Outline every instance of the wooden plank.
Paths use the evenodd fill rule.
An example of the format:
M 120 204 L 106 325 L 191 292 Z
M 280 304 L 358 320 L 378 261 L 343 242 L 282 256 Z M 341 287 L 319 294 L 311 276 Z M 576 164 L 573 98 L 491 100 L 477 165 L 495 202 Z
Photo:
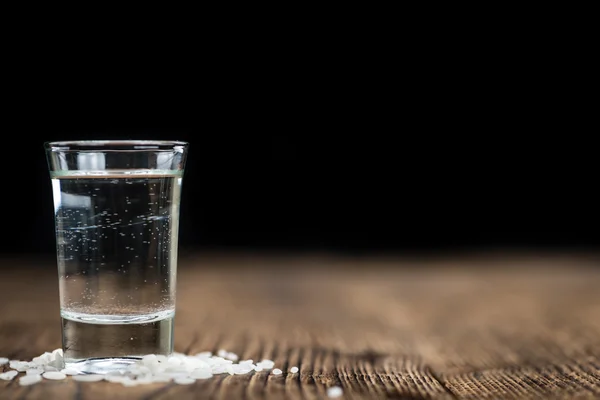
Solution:
M 432 367 L 446 387 L 459 398 L 548 398 L 553 396 L 573 398 L 581 396 L 600 397 L 600 373 L 598 360 L 600 346 L 600 263 L 581 268 L 572 262 L 556 263 L 549 260 L 523 263 L 512 260 L 490 271 L 483 265 L 459 271 L 443 272 L 419 286 L 422 291 L 435 292 L 435 296 L 420 299 L 419 307 L 427 312 L 413 320 L 412 326 L 423 335 L 417 346 L 426 363 Z
M 0 382 L 0 398 L 57 398 L 168 399 L 172 398 L 223 399 L 322 399 L 328 386 L 339 385 L 344 389 L 344 398 L 364 399 L 379 398 L 523 398 L 600 397 L 600 271 L 594 259 L 569 255 L 562 257 L 476 257 L 452 259 L 350 259 L 319 257 L 199 257 L 182 259 L 179 274 L 175 343 L 176 350 L 192 354 L 224 348 L 246 359 L 273 359 L 284 374 L 276 377 L 265 372 L 243 376 L 219 376 L 187 386 L 159 384 L 129 388 L 109 383 L 46 382 L 22 389 L 16 382 Z M 14 268 L 0 271 L 0 291 L 6 301 L 0 303 L 0 356 L 25 360 L 61 346 L 56 271 L 51 260 L 36 262 L 13 259 Z M 286 373 L 293 366 L 299 366 L 300 374 Z
M 474 399 L 487 398 L 550 398 L 554 397 L 567 398 L 600 398 L 600 377 L 597 360 L 586 362 L 565 362 L 558 365 L 552 365 L 521 367 L 514 367 L 455 374 L 447 378 L 447 386 L 460 398 L 470 398 Z

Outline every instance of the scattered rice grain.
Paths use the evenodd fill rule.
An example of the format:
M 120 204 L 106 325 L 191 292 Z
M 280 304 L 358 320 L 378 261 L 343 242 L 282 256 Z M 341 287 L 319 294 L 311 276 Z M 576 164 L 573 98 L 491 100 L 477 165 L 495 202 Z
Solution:
M 173 381 L 177 384 L 180 385 L 187 385 L 191 384 L 195 382 L 195 379 L 188 377 L 183 377 L 179 378 L 177 378 Z
M 342 388 L 338 386 L 332 386 L 334 387 L 329 387 L 327 390 L 327 394 L 329 398 L 337 398 L 341 396 L 342 396 L 343 392 Z
M 43 368 L 33 368 L 35 369 L 30 369 L 26 371 L 26 375 L 41 375 L 45 372 Z
M 59 371 L 65 374 L 70 376 L 79 375 L 80 373 L 80 371 L 74 369 L 68 368 L 64 369 L 60 370 L 62 371 Z
M 101 381 L 105 378 L 104 377 L 103 375 L 95 374 L 86 374 L 82 375 L 76 375 L 72 377 L 73 380 L 81 382 L 96 382 Z
M 25 375 L 19 378 L 19 385 L 23 386 L 27 386 L 35 384 L 43 380 L 41 375 Z
M 50 372 L 45 372 L 43 375 L 44 378 L 50 380 L 61 380 L 66 379 L 66 377 L 67 375 L 61 372 L 55 371 L 48 371 Z
M 97 382 L 103 380 L 128 386 L 132 386 L 162 382 L 174 382 L 181 385 L 189 385 L 199 379 L 209 379 L 218 374 L 242 375 L 250 373 L 273 369 L 274 365 L 274 361 L 266 359 L 255 365 L 252 359 L 243 360 L 237 363 L 238 358 L 237 354 L 221 349 L 215 356 L 210 352 L 198 353 L 194 356 L 176 352 L 169 356 L 148 354 L 122 371 L 113 371 L 104 375 L 96 374 L 86 374 L 74 368 L 65 368 L 63 352 L 60 348 L 50 352 L 45 352 L 31 361 L 11 360 L 4 358 L 0 358 L 4 364 L 8 363 L 12 371 L 0 374 L 0 380 L 12 380 L 21 372 L 27 373 L 18 380 L 21 386 L 34 384 L 45 378 L 51 380 L 64 380 L 70 375 L 74 381 L 87 382 Z M 274 369 L 273 375 L 282 375 L 281 369 Z
M 0 373 L 0 380 L 4 380 L 8 381 L 14 379 L 14 377 L 18 375 L 18 371 L 13 370 L 2 373 Z

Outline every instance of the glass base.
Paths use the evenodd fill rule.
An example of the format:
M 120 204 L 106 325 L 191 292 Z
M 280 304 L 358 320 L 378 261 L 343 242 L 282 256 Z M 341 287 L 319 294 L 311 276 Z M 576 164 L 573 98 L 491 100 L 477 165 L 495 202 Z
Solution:
M 170 312 L 166 318 L 139 322 L 139 316 L 125 321 L 116 321 L 96 315 L 75 315 L 63 313 L 63 347 L 65 366 L 88 374 L 104 374 L 115 371 L 122 371 L 145 355 L 152 354 L 169 356 L 173 351 L 173 337 L 174 313 Z
M 140 360 L 142 358 L 132 357 L 124 357 L 122 358 L 95 358 L 74 362 L 65 362 L 65 367 L 68 369 L 73 369 L 86 374 L 107 374 L 113 372 L 125 371 L 130 365 Z

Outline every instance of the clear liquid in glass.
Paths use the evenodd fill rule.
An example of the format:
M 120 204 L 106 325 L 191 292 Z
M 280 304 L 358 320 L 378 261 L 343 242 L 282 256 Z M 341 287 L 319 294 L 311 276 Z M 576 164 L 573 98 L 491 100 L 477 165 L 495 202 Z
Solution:
M 74 174 L 54 172 L 52 179 L 54 201 L 61 311 L 63 326 L 63 347 L 66 366 L 90 373 L 104 373 L 121 368 L 146 354 L 170 354 L 173 350 L 173 325 L 175 305 L 179 207 L 182 177 L 180 171 L 154 171 L 117 171 L 102 175 L 87 174 L 80 171 Z

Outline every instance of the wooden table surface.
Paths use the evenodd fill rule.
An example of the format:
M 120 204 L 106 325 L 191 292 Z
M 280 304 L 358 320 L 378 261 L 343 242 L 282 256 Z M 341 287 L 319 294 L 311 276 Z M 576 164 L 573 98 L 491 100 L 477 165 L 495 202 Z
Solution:
M 340 385 L 348 399 L 394 398 L 474 399 L 485 398 L 600 398 L 600 257 L 585 255 L 486 254 L 466 256 L 418 258 L 386 258 L 314 256 L 245 256 L 187 255 L 180 258 L 175 339 L 175 350 L 188 353 L 224 348 L 246 359 L 272 358 L 283 371 L 298 365 L 301 373 L 275 376 L 265 372 L 233 376 L 221 375 L 183 387 L 172 383 L 131 387 L 105 382 L 44 381 L 31 387 L 20 387 L 17 381 L 0 381 L 0 399 L 249 399 L 326 399 L 326 387 Z M 61 346 L 56 269 L 52 259 L 13 258 L 0 258 L 0 356 L 25 360 Z

